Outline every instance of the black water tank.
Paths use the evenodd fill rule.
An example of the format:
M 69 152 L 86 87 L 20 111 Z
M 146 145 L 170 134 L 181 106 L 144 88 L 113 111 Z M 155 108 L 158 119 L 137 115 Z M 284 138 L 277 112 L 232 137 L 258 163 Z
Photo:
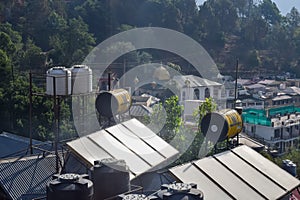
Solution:
M 60 175 L 54 176 L 54 180 L 50 181 L 47 185 L 46 190 L 47 188 L 47 200 L 75 200 L 73 199 L 80 200 L 92 200 L 93 198 L 93 185 L 92 181 L 88 180 L 88 175 L 68 174 L 62 174 L 64 175 Z
M 94 196 L 95 200 L 100 200 L 118 195 L 130 191 L 130 180 L 129 169 L 124 160 L 119 160 L 111 158 L 107 158 L 109 159 L 104 159 L 100 161 L 95 161 L 93 166 L 90 171 L 91 173 L 91 179 L 94 184 Z
M 161 186 L 161 189 L 157 194 L 158 197 L 163 200 L 203 200 L 204 198 L 203 193 L 199 190 L 197 189 L 197 185 L 192 183 L 189 184 L 185 183 L 175 183 L 171 184 L 165 184 Z

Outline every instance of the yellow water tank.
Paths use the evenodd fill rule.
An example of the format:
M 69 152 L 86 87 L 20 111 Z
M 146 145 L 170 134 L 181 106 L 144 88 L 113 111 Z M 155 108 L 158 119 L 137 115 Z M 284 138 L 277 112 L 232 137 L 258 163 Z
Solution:
M 96 108 L 100 115 L 107 117 L 112 117 L 116 115 L 124 113 L 128 111 L 131 105 L 131 96 L 127 90 L 123 89 L 114 89 L 116 90 L 108 91 L 103 91 L 97 96 L 96 101 Z
M 241 116 L 236 110 L 232 109 L 225 109 L 220 111 L 216 112 L 209 113 L 203 117 L 202 121 L 201 122 L 201 130 L 205 137 L 206 137 L 210 140 L 217 141 L 219 142 L 225 140 L 226 138 L 230 138 L 235 136 L 242 131 L 242 118 Z

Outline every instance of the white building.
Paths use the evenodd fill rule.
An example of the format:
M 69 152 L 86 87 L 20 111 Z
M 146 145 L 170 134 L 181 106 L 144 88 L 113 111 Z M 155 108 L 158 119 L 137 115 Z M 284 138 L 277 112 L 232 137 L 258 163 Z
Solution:
M 184 101 L 189 100 L 205 100 L 205 98 L 212 97 L 218 105 L 218 109 L 222 109 L 226 108 L 226 95 L 224 87 L 222 84 L 206 79 L 197 76 L 191 75 L 188 75 L 184 76 L 174 76 L 172 80 L 171 81 L 175 83 L 180 95 L 179 100 L 182 105 L 184 105 Z
M 259 140 L 272 149 L 277 150 L 279 154 L 283 153 L 294 147 L 297 148 L 299 144 L 300 134 L 300 114 L 293 112 L 285 115 L 279 114 L 274 116 L 268 116 L 268 110 L 265 115 L 261 110 L 257 112 L 253 109 L 243 112 L 244 128 L 244 132 L 250 136 Z

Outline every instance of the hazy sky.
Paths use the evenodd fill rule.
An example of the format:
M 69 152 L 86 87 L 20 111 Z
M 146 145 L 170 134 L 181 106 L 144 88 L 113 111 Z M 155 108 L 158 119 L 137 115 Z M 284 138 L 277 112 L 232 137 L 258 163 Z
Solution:
M 291 9 L 292 7 L 296 7 L 298 10 L 299 12 L 300 10 L 300 0 L 273 0 L 273 2 L 275 2 L 280 11 L 281 11 L 282 15 L 286 15 Z M 197 0 L 195 1 L 199 3 L 197 4 L 201 4 L 206 0 Z

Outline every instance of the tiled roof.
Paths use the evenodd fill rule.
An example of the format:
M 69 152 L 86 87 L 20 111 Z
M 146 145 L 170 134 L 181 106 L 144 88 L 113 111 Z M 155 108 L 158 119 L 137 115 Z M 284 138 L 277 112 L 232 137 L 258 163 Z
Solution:
M 39 196 L 44 196 L 46 193 L 46 184 L 52 179 L 52 175 L 56 173 L 56 157 L 53 155 L 44 156 L 34 156 L 17 158 L 6 160 L 0 160 L 0 183 L 5 192 L 11 199 L 16 200 L 30 199 L 35 198 Z
M 189 87 L 193 88 L 196 87 L 200 87 L 215 86 L 219 86 L 223 85 L 217 82 L 213 81 L 207 79 L 192 75 L 187 75 L 185 76 L 174 76 L 172 80 L 173 81 L 175 81 L 178 85 L 178 86 L 182 88 L 183 87 L 187 87 L 187 82 L 189 86 Z

